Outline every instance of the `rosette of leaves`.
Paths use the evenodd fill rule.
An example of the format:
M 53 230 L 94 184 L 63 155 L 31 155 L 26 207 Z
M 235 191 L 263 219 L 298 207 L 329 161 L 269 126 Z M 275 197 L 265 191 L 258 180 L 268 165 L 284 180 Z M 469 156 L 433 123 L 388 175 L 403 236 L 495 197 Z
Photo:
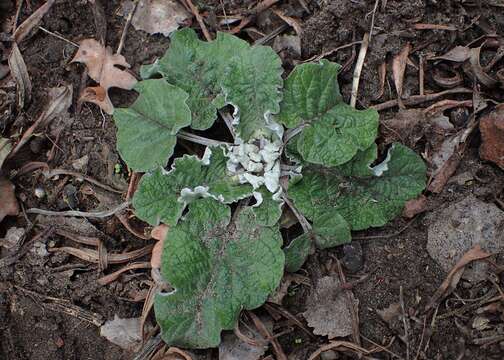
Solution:
M 378 130 L 378 114 L 373 110 L 357 110 L 342 102 L 337 79 L 339 65 L 326 61 L 298 65 L 283 82 L 281 61 L 270 47 L 254 46 L 232 35 L 219 33 L 213 42 L 201 42 L 193 30 L 185 29 L 174 33 L 165 56 L 140 70 L 143 80 L 135 86 L 139 98 L 128 108 L 115 110 L 114 118 L 118 129 L 117 138 L 118 150 L 126 164 L 134 171 L 145 172 L 132 201 L 136 216 L 154 226 L 163 223 L 169 225 L 162 256 L 161 275 L 175 290 L 169 293 L 159 293 L 155 299 L 155 313 L 165 342 L 171 345 L 195 348 L 205 348 L 218 346 L 222 330 L 234 329 L 241 309 L 253 309 L 261 306 L 278 285 L 284 271 L 298 271 L 311 251 L 336 246 L 351 241 L 351 231 L 384 225 L 400 213 L 405 202 L 421 193 L 425 185 L 425 165 L 418 155 L 400 144 L 394 144 L 380 163 L 375 142 Z M 194 134 L 206 130 L 219 120 L 219 110 L 229 105 L 234 108 L 232 121 L 226 122 L 234 139 L 232 144 Z M 274 197 L 260 180 L 262 173 L 242 174 L 250 169 L 261 169 L 277 165 L 282 160 L 281 168 L 296 171 L 277 175 L 285 178 L 281 201 L 277 191 Z M 290 241 L 281 237 L 280 218 L 287 205 L 292 208 L 305 232 Z M 205 146 L 194 150 L 202 156 L 188 154 L 172 159 L 179 137 Z M 240 154 L 242 145 L 248 149 L 245 161 L 258 161 L 254 166 L 234 167 L 229 166 L 230 153 Z M 266 147 L 283 142 L 283 153 L 264 150 L 269 162 L 261 163 L 260 148 L 261 138 Z M 250 149 L 257 149 L 258 153 L 250 153 Z

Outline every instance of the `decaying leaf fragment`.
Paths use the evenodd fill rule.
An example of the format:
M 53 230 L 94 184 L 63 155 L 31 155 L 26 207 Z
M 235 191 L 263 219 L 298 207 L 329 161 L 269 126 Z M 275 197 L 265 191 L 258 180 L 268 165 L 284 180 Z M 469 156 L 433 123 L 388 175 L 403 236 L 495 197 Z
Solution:
M 309 326 L 314 328 L 314 333 L 318 335 L 326 336 L 330 339 L 337 337 L 343 337 L 352 334 L 352 315 L 351 317 L 352 308 L 357 304 L 352 294 L 352 302 L 350 303 L 341 288 L 339 279 L 335 276 L 327 276 L 320 279 L 315 290 L 307 301 L 307 311 L 302 314 L 307 321 Z
M 110 47 L 105 47 L 97 41 L 93 39 L 85 39 L 80 42 L 79 49 L 71 62 L 78 62 L 83 63 L 88 67 L 89 75 L 94 81 L 99 82 L 99 86 L 86 88 L 81 96 L 81 100 L 97 104 L 104 111 L 109 114 L 113 114 L 114 108 L 108 96 L 108 89 L 114 87 L 131 90 L 137 81 L 135 77 L 126 71 L 119 68 L 118 66 L 129 68 L 130 66 L 122 55 L 118 54 L 113 54 Z
M 155 34 L 160 33 L 167 37 L 180 26 L 189 22 L 192 16 L 177 0 L 139 0 L 136 10 L 132 18 L 132 24 L 135 29 L 145 31 L 150 34 Z M 128 16 L 134 5 L 132 1 L 126 1 L 123 6 L 124 16 Z
M 14 186 L 7 178 L 0 177 L 0 223 L 4 218 L 4 217 L 9 215 L 14 216 L 19 213 L 19 206 L 16 198 L 14 192 Z

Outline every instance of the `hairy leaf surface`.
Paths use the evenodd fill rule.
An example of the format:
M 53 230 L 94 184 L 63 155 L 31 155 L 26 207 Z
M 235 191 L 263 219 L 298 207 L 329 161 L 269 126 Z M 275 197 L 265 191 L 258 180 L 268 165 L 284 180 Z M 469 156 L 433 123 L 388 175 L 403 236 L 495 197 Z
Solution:
M 261 187 L 255 191 L 260 193 L 262 197 L 262 203 L 258 206 L 252 208 L 256 216 L 258 223 L 264 226 L 274 226 L 279 220 L 282 214 L 282 210 L 283 202 L 272 199 L 272 193 L 267 190 L 265 186 L 261 186 Z
M 157 295 L 155 299 L 155 314 L 162 331 L 163 340 L 171 345 L 193 348 L 203 348 L 214 347 L 219 344 L 221 331 L 234 329 L 241 309 L 253 309 L 263 304 L 267 297 L 278 285 L 283 273 L 284 255 L 281 249 L 282 240 L 278 228 L 263 227 L 259 225 L 251 208 L 244 208 L 231 223 L 230 208 L 211 199 L 202 199 L 193 204 L 189 213 L 185 219 L 171 228 L 164 243 L 162 274 L 176 290 L 168 294 Z
M 215 41 L 207 42 L 199 40 L 194 30 L 187 28 L 174 33 L 169 49 L 164 56 L 152 65 L 142 67 L 142 77 L 149 77 L 159 72 L 167 81 L 185 90 L 190 96 L 188 103 L 192 113 L 192 128 L 200 130 L 209 129 L 217 118 L 217 110 L 227 104 L 232 104 L 238 107 L 240 120 L 237 129 L 241 138 L 247 141 L 255 130 L 266 126 L 265 113 L 278 113 L 281 97 L 282 71 L 280 59 L 271 48 L 262 46 L 252 46 L 237 37 L 219 32 Z
M 425 188 L 426 179 L 425 175 L 426 171 L 425 165 L 419 156 L 407 147 L 395 143 L 389 150 L 387 158 L 380 164 L 370 169 L 370 154 L 376 151 L 374 147 L 367 151 L 361 152 L 355 161 L 338 168 L 311 167 L 303 169 L 303 178 L 289 187 L 289 194 L 300 211 L 308 218 L 314 220 L 332 211 L 336 211 L 349 223 L 352 230 L 361 230 L 370 227 L 382 226 L 399 214 L 407 200 L 414 198 Z
M 137 83 L 134 88 L 139 94 L 137 100 L 128 108 L 115 109 L 114 119 L 118 129 L 117 136 L 117 147 L 121 156 L 130 168 L 136 171 L 143 172 L 159 167 L 165 166 L 172 155 L 176 142 L 176 135 L 179 129 L 191 124 L 191 114 L 186 102 L 188 95 L 182 90 L 161 79 L 156 80 L 147 80 Z
M 276 119 L 289 128 L 300 126 L 304 127 L 300 134 L 290 141 L 295 141 L 297 151 L 307 162 L 328 166 L 336 166 L 347 162 L 352 159 L 359 150 L 364 150 L 371 146 L 376 139 L 378 127 L 378 113 L 374 110 L 357 110 L 342 102 L 336 75 L 341 66 L 323 59 L 320 63 L 308 63 L 297 66 L 286 80 L 284 98 L 281 104 L 281 110 Z
M 156 225 L 162 222 L 173 226 L 181 216 L 187 204 L 201 197 L 211 197 L 221 202 L 230 203 L 251 195 L 253 190 L 249 184 L 239 184 L 237 179 L 229 176 L 226 167 L 227 159 L 224 155 L 224 150 L 220 147 L 211 148 L 210 162 L 207 166 L 204 161 L 194 156 L 185 155 L 175 160 L 171 171 L 167 172 L 160 168 L 149 174 L 144 175 L 133 198 L 133 206 L 138 217 L 152 225 Z
M 310 233 L 303 233 L 303 234 L 293 239 L 289 245 L 283 249 L 285 254 L 285 270 L 289 272 L 297 272 L 305 262 L 312 249 L 312 241 Z

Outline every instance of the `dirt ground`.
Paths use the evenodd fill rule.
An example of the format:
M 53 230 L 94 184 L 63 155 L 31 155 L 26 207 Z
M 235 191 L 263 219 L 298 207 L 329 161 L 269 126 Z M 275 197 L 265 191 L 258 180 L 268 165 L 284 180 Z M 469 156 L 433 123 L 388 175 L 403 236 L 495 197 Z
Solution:
M 96 280 L 103 275 L 98 266 L 52 249 L 75 244 L 60 234 L 52 234 L 45 239 L 49 253 L 44 255 L 30 250 L 14 263 L 0 266 L 0 359 L 16 360 L 77 359 L 130 359 L 134 356 L 100 337 L 96 322 L 118 317 L 139 317 L 151 279 L 149 271 L 137 270 L 123 274 L 118 280 L 102 287 Z M 35 207 L 60 211 L 72 208 L 87 211 L 103 208 L 125 195 L 130 176 L 115 149 L 116 128 L 111 117 L 103 114 L 93 104 L 84 104 L 78 113 L 77 104 L 84 65 L 68 63 L 77 49 L 71 44 L 40 30 L 19 45 L 32 82 L 32 99 L 23 110 L 16 110 L 15 87 L 8 76 L 0 80 L 0 130 L 3 137 L 17 138 L 37 118 L 47 101 L 49 88 L 68 84 L 73 87 L 73 101 L 67 116 L 51 126 L 45 134 L 37 134 L 2 171 L 11 176 L 28 162 L 47 162 L 51 169 L 65 169 L 79 172 L 122 191 L 122 194 L 108 193 L 69 174 L 46 180 L 39 168 L 15 177 L 16 195 L 24 209 Z M 349 282 L 362 278 L 352 289 L 359 302 L 359 330 L 363 337 L 362 346 L 369 348 L 376 344 L 386 346 L 395 338 L 389 349 L 372 355 L 378 359 L 406 358 L 406 343 L 398 338 L 401 330 L 381 320 L 376 311 L 398 302 L 401 287 L 406 309 L 417 321 L 411 321 L 408 344 L 411 359 L 503 359 L 504 340 L 483 346 L 473 343 L 474 331 L 471 327 L 474 314 L 470 312 L 440 318 L 433 324 L 424 324 L 419 312 L 447 275 L 428 254 L 426 248 L 429 221 L 421 214 L 412 221 L 400 217 L 383 228 L 358 233 L 362 247 L 364 264 L 356 272 L 346 271 Z M 360 80 L 358 107 L 362 108 L 396 99 L 390 63 L 407 43 L 411 44 L 410 58 L 415 64 L 406 68 L 403 99 L 419 93 L 418 65 L 420 57 L 442 54 L 457 45 L 466 45 L 485 35 L 493 34 L 502 41 L 504 34 L 504 5 L 501 1 L 426 0 L 396 1 L 377 1 L 373 33 Z M 290 51 L 280 53 L 287 70 L 298 62 L 361 39 L 371 26 L 375 1 L 353 0 L 304 1 L 284 0 L 274 5 L 287 15 L 298 18 L 303 30 L 300 55 Z M 477 129 L 467 141 L 468 145 L 455 174 L 486 172 L 493 174 L 490 182 L 480 178 L 465 184 L 448 183 L 439 194 L 428 193 L 427 214 L 433 210 L 446 207 L 472 194 L 489 203 L 503 195 L 504 172 L 493 164 L 481 160 L 478 151 L 481 141 Z M 58 0 L 42 21 L 41 26 L 73 42 L 98 37 L 91 5 L 85 0 Z M 169 40 L 161 35 L 151 35 L 130 27 L 122 53 L 130 64 L 132 73 L 139 74 L 140 65 L 151 63 L 169 47 Z M 136 250 L 152 243 L 134 236 L 116 217 L 89 220 L 100 232 L 109 253 Z M 255 5 L 256 1 L 212 1 L 197 2 L 212 32 L 228 29 L 216 20 L 222 15 L 244 13 Z M 305 359 L 328 339 L 323 337 L 309 337 L 297 327 L 278 339 L 289 359 Z M 345 101 L 350 99 L 353 71 L 359 48 L 358 43 L 328 55 L 327 59 L 345 65 L 339 79 Z M 122 0 L 102 1 L 107 19 L 106 44 L 117 49 L 126 19 L 119 16 Z M 492 283 L 487 281 L 473 287 L 461 286 L 437 309 L 440 315 L 461 306 L 463 298 L 469 303 L 491 291 Z M 252 42 L 285 23 L 268 9 L 260 13 L 240 36 Z M 296 316 L 303 312 L 310 288 L 304 285 L 293 285 L 284 301 L 285 308 Z M 7 217 L 0 225 L 0 239 L 11 226 L 28 229 L 28 240 L 38 231 L 31 229 L 27 217 Z M 129 106 L 135 97 L 132 92 L 112 88 L 111 99 L 116 107 Z M 315 259 L 323 268 L 344 255 L 341 248 L 316 253 Z M 435 67 L 447 65 L 426 62 L 425 89 L 434 93 L 442 90 L 432 76 Z M 31 0 L 21 7 L 19 23 L 25 19 L 45 1 Z M 413 24 L 448 24 L 458 30 L 415 30 Z M 498 104 L 504 101 L 503 89 L 484 89 L 486 97 Z M 383 62 L 390 64 L 382 96 L 378 69 Z M 5 10 L 0 21 L 7 23 L 15 14 L 16 6 L 5 1 Z M 0 59 L 5 66 L 11 42 L 1 37 Z M 393 118 L 399 109 L 395 107 L 380 112 L 381 121 Z M 471 100 L 471 94 L 456 94 L 449 98 L 456 100 Z M 464 75 L 463 85 L 472 90 L 475 81 Z M 425 138 L 416 144 L 415 150 L 422 154 L 426 142 Z M 356 358 L 352 353 L 337 353 L 335 359 Z M 79 171 L 73 165 L 85 156 L 89 158 Z M 303 266 L 302 274 L 311 277 L 312 263 Z M 216 350 L 201 353 L 201 358 L 215 358 Z M 68 314 L 68 303 L 83 311 Z M 496 314 L 494 321 L 504 332 L 503 321 Z M 123 265 L 110 265 L 105 274 L 118 269 Z M 492 70 L 494 75 L 504 64 L 501 60 Z M 495 283 L 504 287 L 502 271 Z M 457 108 L 445 112 L 451 120 Z M 483 54 L 482 61 L 487 63 L 492 54 Z M 383 234 L 396 234 L 387 238 L 371 238 Z M 424 109 L 433 102 L 426 102 L 416 106 Z M 386 136 L 381 136 L 379 144 L 386 144 Z M 36 197 L 37 191 L 44 191 L 45 197 Z M 285 33 L 296 34 L 288 26 Z M 91 193 L 81 188 L 91 186 Z

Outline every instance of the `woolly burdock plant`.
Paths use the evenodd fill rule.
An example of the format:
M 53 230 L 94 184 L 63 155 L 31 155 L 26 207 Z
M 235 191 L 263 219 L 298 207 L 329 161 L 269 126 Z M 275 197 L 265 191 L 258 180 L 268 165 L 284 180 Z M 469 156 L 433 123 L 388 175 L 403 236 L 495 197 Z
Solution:
M 219 346 L 222 331 L 235 328 L 241 309 L 253 309 L 262 305 L 279 284 L 284 271 L 297 271 L 315 248 L 324 249 L 351 242 L 351 231 L 384 225 L 400 213 L 406 201 L 418 196 L 426 185 L 426 167 L 419 156 L 402 144 L 392 144 L 382 162 L 377 164 L 378 113 L 373 110 L 357 110 L 342 102 L 337 79 L 340 65 L 326 61 L 298 65 L 283 82 L 281 60 L 270 47 L 252 46 L 237 37 L 220 32 L 212 43 L 200 41 L 193 30 L 185 29 L 174 33 L 168 52 L 153 64 L 141 69 L 143 79 L 134 88 L 140 95 L 130 108 L 116 110 L 114 117 L 118 130 L 117 137 L 118 151 L 131 170 L 145 173 L 133 198 L 135 216 L 154 226 L 164 223 L 170 227 L 163 248 L 161 275 L 175 290 L 155 295 L 155 314 L 166 344 L 191 348 L 205 348 Z M 283 239 L 280 232 L 280 219 L 285 206 L 291 206 L 305 233 L 293 239 Z M 210 129 L 217 120 L 225 122 L 233 139 L 232 143 L 204 138 L 193 132 Z M 170 161 L 178 138 L 204 145 L 195 149 L 202 157 L 187 154 Z M 231 106 L 232 114 L 224 112 Z

